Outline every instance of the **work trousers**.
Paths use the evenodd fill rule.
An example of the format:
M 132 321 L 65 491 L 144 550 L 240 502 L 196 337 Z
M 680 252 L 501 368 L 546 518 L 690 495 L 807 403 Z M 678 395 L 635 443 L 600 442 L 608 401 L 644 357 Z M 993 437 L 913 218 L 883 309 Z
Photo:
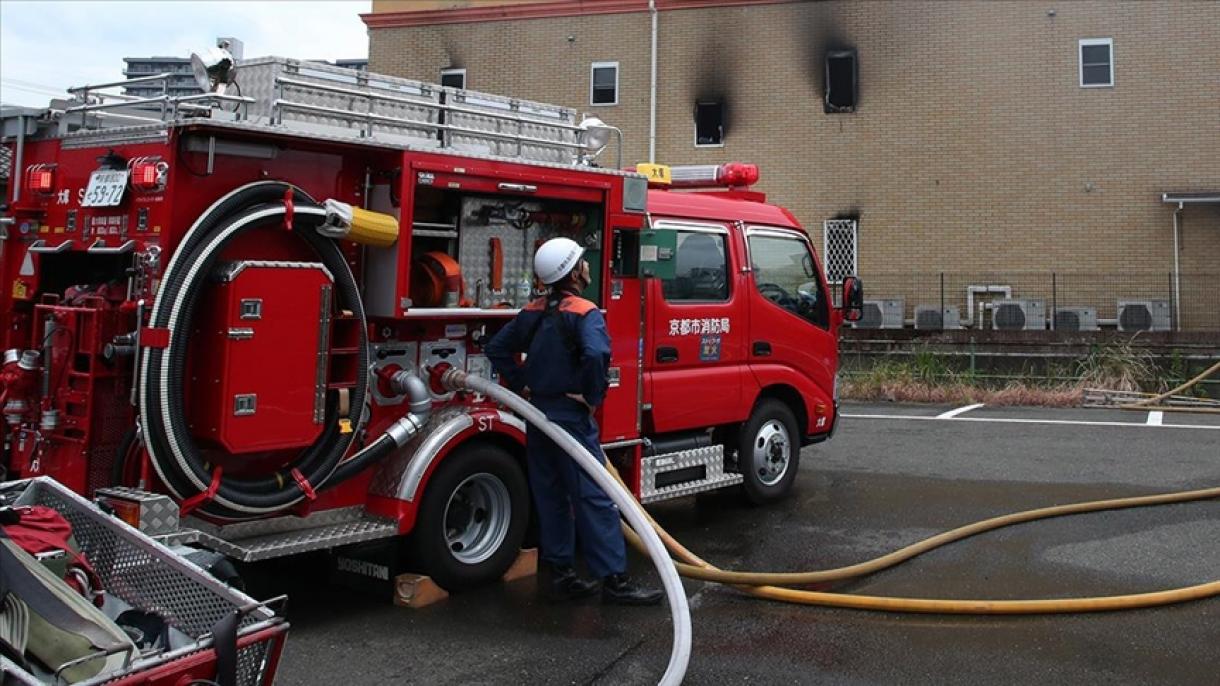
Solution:
M 618 508 L 608 496 L 569 455 L 543 434 L 531 426 L 527 431 L 528 476 L 537 512 L 540 531 L 540 556 L 542 560 L 557 565 L 573 565 L 577 542 L 591 573 L 598 577 L 624 573 L 626 569 L 625 543 L 620 527 L 620 514 Z M 551 419 L 587 448 L 592 455 L 604 463 L 605 458 L 600 446 L 598 426 L 592 417 L 587 415 L 579 419 Z

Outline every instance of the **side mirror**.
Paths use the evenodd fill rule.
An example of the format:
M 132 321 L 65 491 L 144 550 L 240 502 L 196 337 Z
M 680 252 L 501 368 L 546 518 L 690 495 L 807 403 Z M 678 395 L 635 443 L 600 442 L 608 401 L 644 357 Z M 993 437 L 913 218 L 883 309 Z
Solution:
M 863 311 L 864 299 L 862 280 L 855 276 L 846 276 L 842 284 L 842 309 L 845 320 L 853 322 L 860 320 Z

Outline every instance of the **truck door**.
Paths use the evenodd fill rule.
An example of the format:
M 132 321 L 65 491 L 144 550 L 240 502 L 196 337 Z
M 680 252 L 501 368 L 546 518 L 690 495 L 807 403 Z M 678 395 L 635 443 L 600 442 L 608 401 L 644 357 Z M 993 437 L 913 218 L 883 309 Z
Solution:
M 831 308 L 826 287 L 807 237 L 794 231 L 749 226 L 746 232 L 747 254 L 751 264 L 748 285 L 750 308 L 750 329 L 748 337 L 750 368 L 760 385 L 784 384 L 794 387 L 805 400 L 809 435 L 829 430 L 837 356 L 837 341 L 830 327 Z M 821 414 L 816 410 L 819 403 L 823 406 Z
M 729 228 L 722 223 L 661 220 L 654 220 L 651 229 L 660 232 L 673 232 L 672 255 L 672 274 L 647 280 L 647 306 L 648 333 L 645 352 L 646 380 L 654 429 L 659 433 L 711 426 L 741 420 L 742 382 L 747 374 L 744 313 L 747 294 L 737 277 L 740 270 L 733 266 Z

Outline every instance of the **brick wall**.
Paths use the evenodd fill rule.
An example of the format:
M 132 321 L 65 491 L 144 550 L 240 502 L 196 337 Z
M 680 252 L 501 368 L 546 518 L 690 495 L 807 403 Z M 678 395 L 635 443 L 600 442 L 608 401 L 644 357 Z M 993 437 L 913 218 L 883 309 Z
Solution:
M 821 221 L 849 211 L 860 214 L 860 273 L 1075 272 L 1160 275 L 1173 269 L 1171 208 L 1159 202 L 1161 191 L 1220 190 L 1220 3 L 1210 2 L 963 2 L 854 2 L 787 3 L 661 11 L 657 161 L 680 163 L 750 160 L 762 166 L 761 190 L 796 214 L 821 246 Z M 434 81 L 443 67 L 465 67 L 469 88 L 576 107 L 624 128 L 628 163 L 647 159 L 649 94 L 649 18 L 647 12 L 370 29 L 370 70 Z M 838 42 L 859 50 L 860 102 L 855 114 L 823 114 L 821 100 L 822 51 Z M 1183 273 L 1220 274 L 1220 207 L 1195 207 L 1185 210 L 1181 257 Z M 1114 39 L 1114 88 L 1079 87 L 1077 40 L 1093 36 Z M 730 110 L 724 148 L 695 148 L 692 113 L 696 98 L 724 97 Z M 619 61 L 619 105 L 589 106 L 590 63 Z M 1220 321 L 1220 298 L 1188 304 L 1183 288 L 1183 311 Z

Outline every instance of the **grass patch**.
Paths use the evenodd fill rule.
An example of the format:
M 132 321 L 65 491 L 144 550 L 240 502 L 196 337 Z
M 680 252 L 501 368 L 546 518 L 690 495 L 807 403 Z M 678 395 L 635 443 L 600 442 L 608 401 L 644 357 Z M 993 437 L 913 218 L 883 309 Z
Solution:
M 1168 366 L 1159 363 L 1152 355 L 1135 351 L 1127 342 L 1095 346 L 1087 355 L 1069 364 L 1062 364 L 1039 375 L 1029 370 L 1006 376 L 953 368 L 950 356 L 939 355 L 926 347 L 918 348 L 909 356 L 902 358 L 884 358 L 862 366 L 845 365 L 840 383 L 840 396 L 845 399 L 858 400 L 958 404 L 984 403 L 995 406 L 1030 406 L 1071 407 L 1080 405 L 1086 388 L 1156 393 L 1168 390 L 1187 378 L 1182 358 L 1170 359 Z

